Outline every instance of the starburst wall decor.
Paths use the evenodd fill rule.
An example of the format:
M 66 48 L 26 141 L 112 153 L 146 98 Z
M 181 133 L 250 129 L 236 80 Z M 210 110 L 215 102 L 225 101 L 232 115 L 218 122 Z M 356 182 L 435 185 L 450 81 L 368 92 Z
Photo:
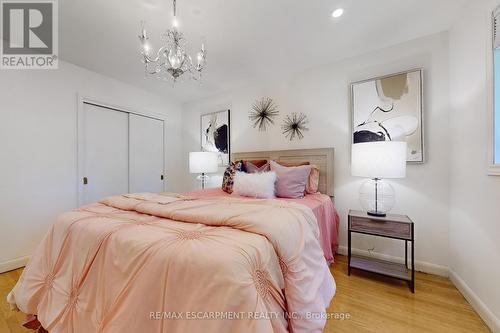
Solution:
M 249 118 L 253 123 L 254 128 L 258 127 L 259 131 L 266 131 L 269 126 L 274 124 L 274 118 L 279 114 L 278 107 L 271 98 L 266 97 L 256 101 L 252 106 L 252 111 L 249 112 Z
M 309 121 L 308 120 L 306 115 L 302 113 L 295 113 L 295 112 L 285 117 L 282 127 L 282 132 L 285 136 L 287 138 L 292 142 L 296 137 L 300 140 L 304 138 L 303 132 L 310 130 L 306 126 Z

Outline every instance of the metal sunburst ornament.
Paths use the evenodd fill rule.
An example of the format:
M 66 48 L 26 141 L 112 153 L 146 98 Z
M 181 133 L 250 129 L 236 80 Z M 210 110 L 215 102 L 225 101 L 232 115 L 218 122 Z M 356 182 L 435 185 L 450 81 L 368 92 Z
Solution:
M 252 106 L 252 111 L 249 112 L 249 118 L 253 123 L 254 128 L 258 127 L 259 131 L 266 131 L 268 127 L 274 123 L 273 118 L 279 114 L 278 107 L 271 98 L 266 97 L 254 102 Z
M 282 132 L 285 136 L 287 138 L 292 142 L 296 137 L 300 140 L 304 138 L 303 132 L 310 130 L 306 126 L 309 121 L 308 120 L 306 115 L 302 113 L 295 113 L 295 112 L 285 117 L 282 127 Z

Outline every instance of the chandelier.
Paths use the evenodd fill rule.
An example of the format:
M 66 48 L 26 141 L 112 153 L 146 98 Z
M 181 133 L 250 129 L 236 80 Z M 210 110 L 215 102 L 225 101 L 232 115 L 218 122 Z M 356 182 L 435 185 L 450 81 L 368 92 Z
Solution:
M 153 76 L 165 79 L 172 79 L 175 83 L 178 78 L 188 73 L 192 79 L 197 80 L 201 79 L 201 73 L 205 66 L 206 62 L 206 52 L 203 42 L 200 50 L 196 56 L 196 65 L 186 51 L 187 44 L 182 34 L 179 30 L 179 24 L 176 15 L 176 0 L 173 0 L 173 8 L 174 14 L 172 28 L 167 30 L 162 36 L 162 40 L 164 44 L 156 53 L 152 52 L 152 48 L 146 31 L 144 21 L 141 22 L 141 33 L 139 37 L 142 47 L 141 54 L 143 58 L 142 61 L 144 64 L 145 75 Z

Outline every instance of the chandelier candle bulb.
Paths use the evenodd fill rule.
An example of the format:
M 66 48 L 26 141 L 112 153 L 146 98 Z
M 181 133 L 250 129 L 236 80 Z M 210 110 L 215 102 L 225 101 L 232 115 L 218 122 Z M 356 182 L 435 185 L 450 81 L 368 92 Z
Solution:
M 201 49 L 197 54 L 197 65 L 196 70 L 199 72 L 201 72 L 205 65 L 206 60 L 206 53 L 204 43 L 202 43 Z
M 147 33 L 145 29 L 145 22 L 143 21 L 141 21 L 141 37 L 140 35 L 141 40 L 148 40 Z
M 146 54 L 148 54 L 151 48 L 148 42 L 145 42 L 143 45 L 143 49 Z

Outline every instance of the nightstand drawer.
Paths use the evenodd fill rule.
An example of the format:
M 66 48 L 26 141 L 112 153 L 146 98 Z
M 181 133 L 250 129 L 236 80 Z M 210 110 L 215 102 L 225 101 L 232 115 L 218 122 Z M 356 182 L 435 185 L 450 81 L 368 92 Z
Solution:
M 382 221 L 374 219 L 366 218 L 355 217 L 351 217 L 350 223 L 350 227 L 351 231 L 381 235 L 398 238 L 406 239 L 410 240 L 412 238 L 411 231 L 411 225 L 407 223 L 402 223 L 391 221 Z

